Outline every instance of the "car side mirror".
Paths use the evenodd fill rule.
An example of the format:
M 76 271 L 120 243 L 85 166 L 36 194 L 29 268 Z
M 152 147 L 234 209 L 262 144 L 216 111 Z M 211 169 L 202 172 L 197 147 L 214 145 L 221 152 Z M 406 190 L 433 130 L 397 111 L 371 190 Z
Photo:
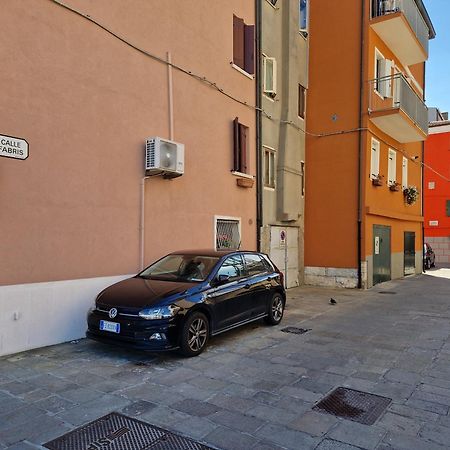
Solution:
M 214 279 L 216 285 L 221 285 L 226 283 L 230 280 L 230 276 L 229 275 L 221 274 L 216 277 L 215 280 Z

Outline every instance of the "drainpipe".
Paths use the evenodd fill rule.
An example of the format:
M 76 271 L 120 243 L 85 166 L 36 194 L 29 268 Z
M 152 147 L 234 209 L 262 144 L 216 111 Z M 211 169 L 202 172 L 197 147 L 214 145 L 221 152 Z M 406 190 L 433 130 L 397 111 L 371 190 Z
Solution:
M 262 198 L 263 192 L 262 156 L 262 116 L 261 112 L 262 102 L 262 80 L 261 76 L 262 70 L 261 44 L 262 40 L 262 2 L 259 0 L 255 0 L 255 11 L 256 15 L 255 32 L 255 56 L 256 95 L 256 163 L 257 167 L 256 188 L 256 226 L 257 250 L 261 252 L 261 231 L 263 224 Z
M 422 141 L 421 160 L 422 164 L 420 165 L 421 169 L 421 214 L 424 218 L 424 188 L 425 184 L 424 175 L 424 167 L 423 162 L 424 164 L 425 150 L 425 141 Z M 421 231 L 421 241 L 422 263 L 422 272 L 425 272 L 424 255 L 423 253 L 424 249 L 425 235 L 425 231 L 424 222 L 422 222 Z M 426 68 L 426 64 L 424 61 L 423 66 L 423 97 L 425 102 L 425 88 Z
M 364 57 L 365 45 L 365 31 L 366 7 L 366 0 L 362 0 L 361 25 L 361 35 L 360 39 L 361 43 L 360 52 L 360 96 L 359 119 L 359 141 L 358 164 L 358 202 L 357 209 L 358 213 L 357 222 L 357 257 L 358 265 L 357 269 L 358 283 L 358 288 L 362 289 L 362 272 L 361 267 L 362 259 L 361 255 L 362 251 L 362 203 L 363 199 L 362 186 L 362 169 L 363 153 L 365 149 L 365 144 L 363 138 L 363 132 L 362 130 L 365 83 Z

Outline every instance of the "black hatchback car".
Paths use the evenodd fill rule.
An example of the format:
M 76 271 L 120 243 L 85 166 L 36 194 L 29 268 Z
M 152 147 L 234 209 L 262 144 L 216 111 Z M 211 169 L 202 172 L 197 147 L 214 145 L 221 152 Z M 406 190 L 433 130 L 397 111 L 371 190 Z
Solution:
M 270 325 L 278 325 L 282 319 L 286 300 L 282 274 L 266 255 L 254 252 L 238 251 L 223 252 L 213 251 L 184 251 L 169 254 L 148 267 L 137 275 L 106 288 L 97 296 L 94 308 L 89 311 L 87 337 L 107 343 L 120 344 L 135 348 L 153 351 L 179 349 L 186 357 L 200 354 L 206 347 L 209 337 L 262 318 Z

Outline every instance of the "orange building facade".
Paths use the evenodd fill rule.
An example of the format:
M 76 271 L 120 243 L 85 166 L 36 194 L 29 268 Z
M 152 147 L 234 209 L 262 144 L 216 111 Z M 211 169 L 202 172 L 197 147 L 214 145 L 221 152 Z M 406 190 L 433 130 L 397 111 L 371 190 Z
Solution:
M 444 120 L 438 122 L 430 123 L 429 136 L 425 144 L 424 190 L 424 220 L 425 241 L 430 244 L 436 254 L 436 264 L 450 264 L 450 121 Z
M 427 138 L 428 126 L 427 109 L 423 101 L 425 64 L 428 53 L 428 40 L 435 35 L 432 23 L 421 0 L 402 1 L 366 0 L 359 2 L 346 0 L 339 2 L 310 2 L 310 37 L 309 86 L 307 112 L 305 244 L 305 283 L 310 284 L 349 287 L 370 287 L 378 283 L 422 271 L 423 223 L 421 196 L 423 142 Z
M 1 186 L 0 249 L 0 355 L 78 338 L 85 334 L 85 314 L 102 288 L 134 273 L 166 253 L 191 248 L 235 248 L 256 249 L 256 196 L 255 93 L 254 2 L 193 0 L 119 2 L 68 0 L 63 2 L 16 0 L 2 5 L 3 37 L 0 47 L 2 57 L 0 121 L 0 182 Z M 146 157 L 155 137 L 183 144 L 175 147 L 169 141 L 158 149 L 160 171 L 150 168 L 154 161 Z

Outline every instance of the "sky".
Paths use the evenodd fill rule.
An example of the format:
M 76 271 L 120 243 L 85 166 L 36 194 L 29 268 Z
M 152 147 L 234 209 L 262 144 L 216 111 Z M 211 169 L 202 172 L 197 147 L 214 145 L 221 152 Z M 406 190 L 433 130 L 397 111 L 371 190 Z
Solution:
M 429 47 L 429 57 L 426 67 L 426 89 L 425 93 L 427 106 L 432 107 L 434 106 L 439 108 L 441 112 L 450 111 L 450 0 L 423 0 L 436 31 L 436 39 L 430 40 Z

